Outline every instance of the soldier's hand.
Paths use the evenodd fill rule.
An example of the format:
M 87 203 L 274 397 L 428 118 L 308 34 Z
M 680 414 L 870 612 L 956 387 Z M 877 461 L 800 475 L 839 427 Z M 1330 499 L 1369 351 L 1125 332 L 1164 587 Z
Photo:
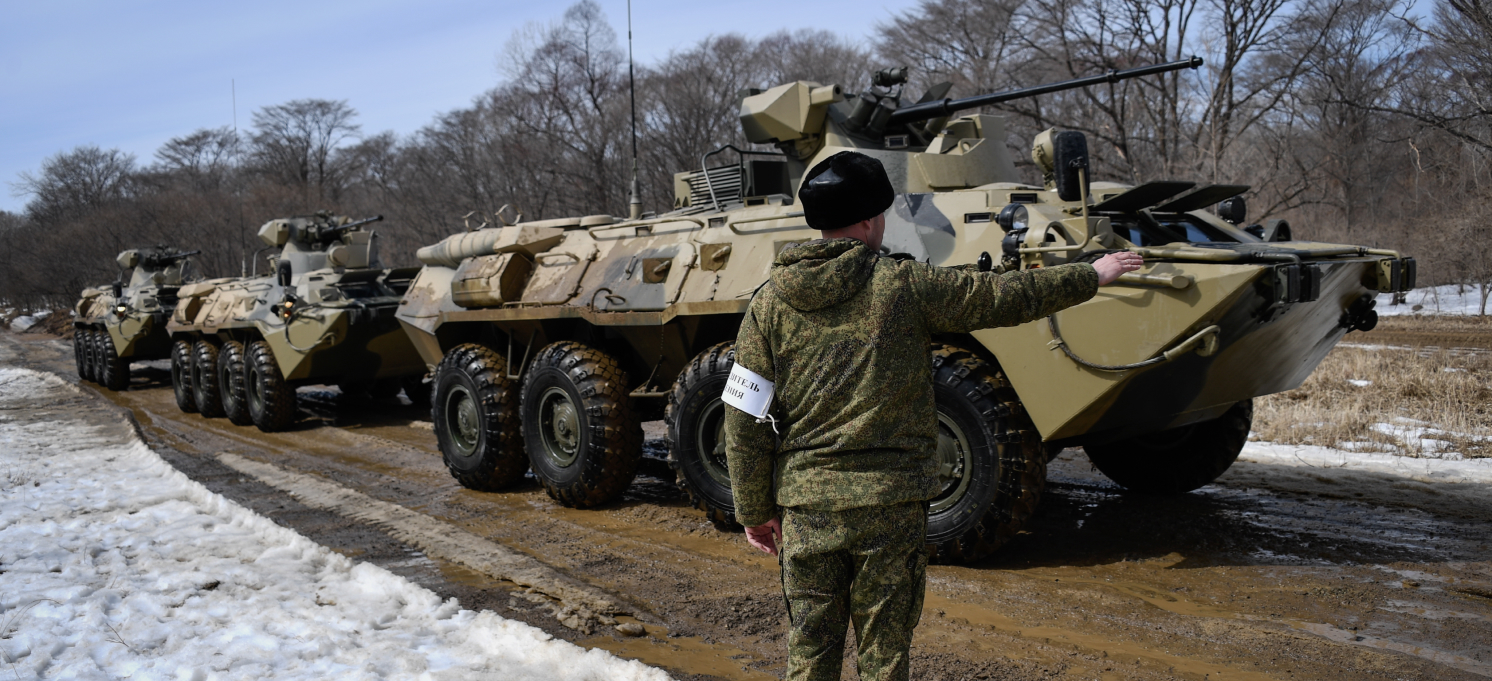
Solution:
M 1116 280 L 1122 274 L 1138 270 L 1143 264 L 1143 258 L 1138 254 L 1126 251 L 1107 254 L 1092 264 L 1098 274 L 1100 286 L 1108 285 Z
M 745 532 L 749 544 L 773 556 L 777 555 L 782 532 L 780 518 L 774 518 L 768 522 L 758 526 L 746 528 Z

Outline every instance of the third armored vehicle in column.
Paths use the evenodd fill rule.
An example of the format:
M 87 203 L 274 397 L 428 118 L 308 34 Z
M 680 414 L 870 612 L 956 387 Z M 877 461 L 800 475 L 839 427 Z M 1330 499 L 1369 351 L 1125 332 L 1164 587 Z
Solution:
M 951 100 L 941 85 L 914 102 L 901 100 L 905 70 L 881 71 L 872 87 L 850 96 L 840 86 L 798 81 L 744 94 L 739 113 L 747 140 L 777 152 L 740 152 L 741 162 L 678 173 L 671 213 L 625 220 L 603 215 L 522 222 L 461 233 L 418 251 L 425 266 L 400 304 L 398 318 L 434 373 L 433 427 L 448 468 L 461 484 L 482 490 L 501 490 L 532 470 L 552 497 L 568 506 L 591 506 L 615 498 L 630 483 L 641 455 L 641 421 L 665 418 L 670 461 L 695 504 L 720 523 L 733 519 L 724 452 L 721 392 L 733 361 L 731 345 L 753 292 L 766 282 L 772 262 L 786 246 L 816 238 L 793 201 L 806 169 L 836 152 L 853 149 L 880 159 L 900 192 L 887 216 L 885 245 L 898 257 L 990 274 L 1092 259 L 1122 248 L 1146 255 L 1144 270 L 1126 275 L 1091 300 L 1040 322 L 936 338 L 928 353 L 938 411 L 941 494 L 930 503 L 929 541 L 941 561 L 969 561 L 987 554 L 1015 536 L 1041 499 L 1047 460 L 1064 447 L 1082 446 L 1101 471 L 1131 490 L 1156 493 L 1186 492 L 1213 481 L 1236 459 L 1248 433 L 1254 397 L 1297 387 L 1347 331 L 1372 327 L 1374 294 L 1413 286 L 1414 260 L 1363 246 L 1290 241 L 1288 224 L 1246 225 L 1242 186 L 1167 180 L 1128 185 L 1090 180 L 1085 139 L 1080 133 L 1047 131 L 1033 143 L 1033 159 L 1044 175 L 1041 185 L 1023 182 L 1007 151 L 1003 117 L 960 112 L 1009 99 L 1197 66 L 1196 58 L 1011 92 Z
M 268 248 L 280 248 L 269 276 L 211 280 L 181 288 L 180 303 L 170 321 L 172 380 L 178 406 L 184 411 L 224 417 L 242 426 L 252 423 L 264 431 L 283 430 L 295 420 L 295 386 L 311 383 L 335 383 L 346 393 L 397 394 L 402 387 L 414 402 L 425 401 L 425 366 L 392 314 L 417 269 L 381 267 L 374 233 L 363 228 L 381 217 L 355 221 L 321 212 L 311 216 L 273 220 L 263 225 L 257 234 Z
M 190 275 L 191 257 L 199 251 L 182 252 L 163 246 L 150 248 L 125 250 L 115 259 L 121 270 L 120 278 L 111 286 L 84 289 L 74 309 L 74 346 L 78 375 L 112 390 L 124 390 L 130 382 L 130 362 L 167 358 L 170 351 L 170 341 L 165 324 L 175 309 L 178 291 Z

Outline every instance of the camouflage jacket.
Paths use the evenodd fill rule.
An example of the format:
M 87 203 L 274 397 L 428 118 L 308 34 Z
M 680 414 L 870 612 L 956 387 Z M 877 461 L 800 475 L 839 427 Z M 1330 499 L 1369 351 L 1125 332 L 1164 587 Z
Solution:
M 756 295 L 741 326 L 735 348 L 736 362 L 776 384 L 772 411 L 780 437 L 780 449 L 772 426 L 731 407 L 726 414 L 727 459 L 738 523 L 751 527 L 776 517 L 780 506 L 830 511 L 931 499 L 939 492 L 935 456 L 937 427 L 931 372 L 931 333 L 964 333 L 983 328 L 1019 325 L 1087 300 L 1097 292 L 1097 273 L 1090 264 L 1073 264 L 997 275 L 880 257 L 859 240 L 817 240 L 784 250 L 771 267 L 770 282 Z

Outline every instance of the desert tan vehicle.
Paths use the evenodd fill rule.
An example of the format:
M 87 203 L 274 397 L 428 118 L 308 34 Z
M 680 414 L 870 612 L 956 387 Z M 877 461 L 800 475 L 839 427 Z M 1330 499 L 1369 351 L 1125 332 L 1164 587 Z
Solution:
M 1245 225 L 1244 186 L 1165 181 L 1132 186 L 1088 180 L 1086 142 L 1080 133 L 1047 131 L 1034 142 L 1033 158 L 1045 174 L 1043 185 L 1024 184 L 1006 150 L 1005 122 L 998 116 L 958 112 L 998 101 L 1199 65 L 1194 59 L 1011 92 L 951 101 L 941 85 L 912 105 L 899 100 L 905 70 L 882 71 L 871 89 L 849 97 L 839 86 L 800 81 L 745 94 L 739 114 L 749 142 L 779 148 L 779 153 L 742 152 L 741 163 L 678 173 L 673 211 L 626 221 L 603 215 L 507 224 L 458 234 L 418 252 L 425 266 L 401 303 L 397 316 L 434 373 L 433 426 L 448 468 L 461 484 L 481 490 L 501 490 L 531 470 L 557 501 L 582 508 L 614 499 L 630 482 L 641 455 L 640 422 L 664 416 L 671 464 L 694 503 L 719 523 L 733 520 L 722 430 L 722 389 L 733 362 L 731 345 L 749 301 L 783 247 L 819 237 L 793 205 L 799 179 L 816 161 L 847 149 L 880 158 L 900 192 L 887 216 L 886 247 L 898 257 L 995 273 L 1086 260 L 1123 248 L 1146 255 L 1145 267 L 1104 288 L 1092 300 L 1036 323 L 935 338 L 929 354 L 938 410 L 942 492 L 930 505 L 929 541 L 941 561 L 969 561 L 988 554 L 1013 537 L 1040 502 L 1048 459 L 1064 447 L 1083 446 L 1099 469 L 1128 489 L 1152 493 L 1182 493 L 1211 482 L 1234 462 L 1250 428 L 1252 398 L 1298 386 L 1347 331 L 1372 327 L 1374 294 L 1413 286 L 1414 260 L 1360 246 L 1289 241 L 1289 224 Z
M 268 248 L 279 248 L 269 276 L 204 281 L 179 290 L 180 303 L 166 326 L 170 336 L 171 375 L 178 408 L 211 417 L 226 416 L 237 425 L 253 424 L 265 432 L 284 430 L 296 416 L 295 387 L 313 383 L 336 383 L 345 394 L 397 395 L 401 388 L 416 402 L 428 400 L 428 390 L 422 381 L 426 367 L 392 315 L 417 268 L 386 269 L 380 265 L 374 233 L 362 227 L 382 217 L 356 221 L 322 212 L 312 216 L 273 220 L 260 227 L 259 236 Z
M 169 356 L 170 342 L 165 324 L 175 309 L 178 291 L 189 276 L 191 257 L 199 252 L 179 252 L 162 245 L 154 248 L 125 250 L 115 259 L 121 269 L 120 278 L 110 286 L 84 289 L 74 309 L 74 345 L 78 376 L 112 390 L 123 390 L 129 386 L 131 362 L 164 359 Z

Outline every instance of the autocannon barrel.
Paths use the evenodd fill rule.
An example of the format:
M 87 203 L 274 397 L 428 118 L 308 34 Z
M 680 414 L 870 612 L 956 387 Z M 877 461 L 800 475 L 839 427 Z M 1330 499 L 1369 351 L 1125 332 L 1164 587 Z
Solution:
M 192 256 L 200 254 L 201 250 L 193 250 L 195 251 L 147 253 L 142 258 L 143 264 L 148 268 L 169 266 Z
M 912 105 L 898 110 L 891 114 L 887 125 L 907 124 L 951 115 L 960 111 L 1033 96 L 1105 83 L 1112 83 L 1133 78 L 1190 68 L 1195 69 L 1204 63 L 1200 57 L 1194 56 L 1188 59 L 1121 70 L 1110 70 L 1102 74 L 1025 88 L 958 99 L 945 99 Z

